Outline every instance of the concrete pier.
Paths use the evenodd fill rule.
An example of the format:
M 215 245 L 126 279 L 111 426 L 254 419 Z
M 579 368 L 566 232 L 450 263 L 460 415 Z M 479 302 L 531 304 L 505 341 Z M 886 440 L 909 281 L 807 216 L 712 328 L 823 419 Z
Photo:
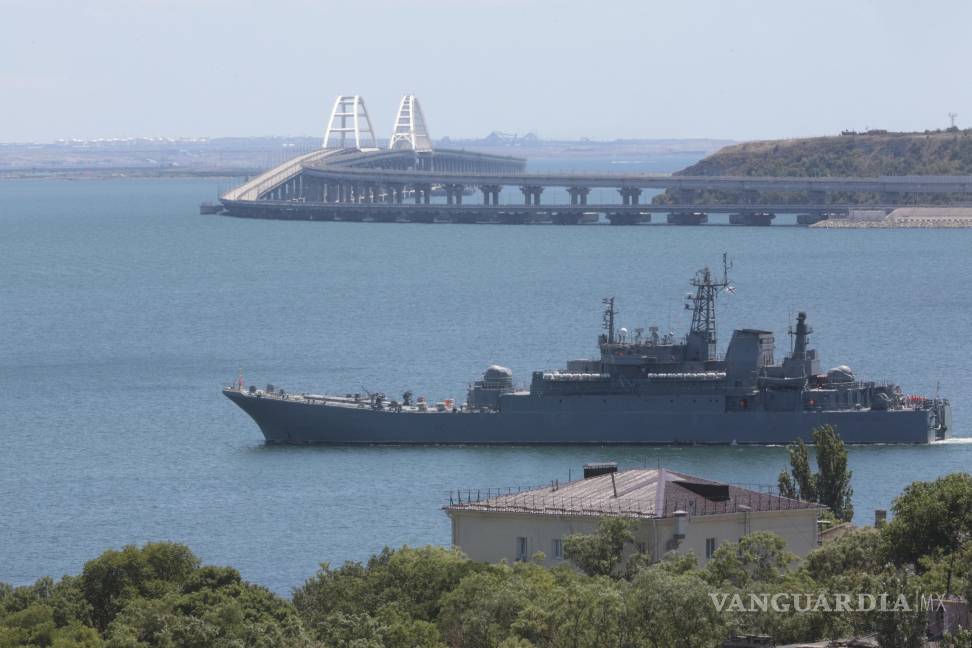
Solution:
M 673 212 L 668 214 L 667 221 L 669 224 L 676 225 L 701 225 L 708 222 L 708 214 L 701 212 Z

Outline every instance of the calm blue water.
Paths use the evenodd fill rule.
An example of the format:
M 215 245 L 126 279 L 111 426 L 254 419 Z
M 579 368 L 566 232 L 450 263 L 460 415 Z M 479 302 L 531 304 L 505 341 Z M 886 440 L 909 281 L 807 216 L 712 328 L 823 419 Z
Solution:
M 449 489 L 535 484 L 575 474 L 586 460 L 618 460 L 623 466 L 662 465 L 727 481 L 773 483 L 786 458 L 783 448 L 268 448 L 254 424 L 218 392 L 243 367 L 248 382 L 309 391 L 373 389 L 462 398 L 464 386 L 493 361 L 509 365 L 524 383 L 532 369 L 560 366 L 565 358 L 591 356 L 599 329 L 601 296 L 616 295 L 627 328 L 655 323 L 682 332 L 689 324 L 681 303 L 694 270 L 730 251 L 738 293 L 719 304 L 723 340 L 734 326 L 771 327 L 785 346 L 785 329 L 797 309 L 808 309 L 825 367 L 845 362 L 872 379 L 896 378 L 910 392 L 941 392 L 952 399 L 958 434 L 972 434 L 969 264 L 972 231 L 831 231 L 796 228 L 540 227 L 388 225 L 254 221 L 196 215 L 198 201 L 213 197 L 215 180 L 119 180 L 115 181 L 6 181 L 0 187 L 0 580 L 23 584 L 43 575 L 74 573 L 105 548 L 165 538 L 189 544 L 206 562 L 235 565 L 247 577 L 284 594 L 314 573 L 318 562 L 363 559 L 387 545 L 449 543 L 449 522 L 440 509 Z M 972 447 L 961 442 L 931 447 L 852 448 L 858 520 L 865 523 L 909 482 L 968 468 Z

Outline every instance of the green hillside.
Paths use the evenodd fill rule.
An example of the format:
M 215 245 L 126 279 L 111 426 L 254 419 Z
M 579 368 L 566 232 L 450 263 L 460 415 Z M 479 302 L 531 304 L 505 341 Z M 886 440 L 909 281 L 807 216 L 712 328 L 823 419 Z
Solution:
M 753 141 L 729 146 L 680 171 L 675 175 L 792 176 L 858 176 L 873 177 L 885 175 L 972 175 L 972 130 L 955 130 L 921 133 L 888 133 L 884 132 L 852 133 L 837 136 L 784 140 Z M 699 199 L 712 203 L 733 201 L 736 197 L 723 192 L 705 192 Z M 667 203 L 676 202 L 671 192 L 656 197 L 656 202 Z M 784 199 L 800 199 L 791 195 Z M 855 196 L 845 196 L 853 201 Z

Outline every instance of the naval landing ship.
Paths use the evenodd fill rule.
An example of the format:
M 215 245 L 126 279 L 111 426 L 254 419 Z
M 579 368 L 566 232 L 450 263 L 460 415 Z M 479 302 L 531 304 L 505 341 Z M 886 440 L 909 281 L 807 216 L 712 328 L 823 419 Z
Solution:
M 692 310 L 691 328 L 683 339 L 659 334 L 656 326 L 630 335 L 626 329 L 615 329 L 615 298 L 604 299 L 603 333 L 599 337 L 599 359 L 568 361 L 565 369 L 533 372 L 529 390 L 515 389 L 511 370 L 494 364 L 469 389 L 466 403 L 426 402 L 406 392 L 400 400 L 389 400 L 382 394 L 313 395 L 293 394 L 273 388 L 245 387 L 241 380 L 223 393 L 254 419 L 269 443 L 383 444 L 784 444 L 800 438 L 810 441 L 814 427 L 832 424 L 847 443 L 929 443 L 950 436 L 950 406 L 946 399 L 904 395 L 897 385 L 859 380 L 846 364 L 822 372 L 817 352 L 809 347 L 810 326 L 801 311 L 792 330 L 792 351 L 777 364 L 773 333 L 752 328 L 734 331 L 723 359 L 716 354 L 716 301 L 721 291 L 733 292 L 725 262 L 722 277 L 716 279 L 707 267 L 695 275 L 686 307 Z

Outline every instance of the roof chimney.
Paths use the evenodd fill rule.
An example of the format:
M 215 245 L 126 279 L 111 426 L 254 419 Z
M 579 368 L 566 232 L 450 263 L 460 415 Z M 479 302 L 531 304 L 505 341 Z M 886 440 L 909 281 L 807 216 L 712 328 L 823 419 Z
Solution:
M 875 528 L 879 528 L 883 527 L 886 523 L 887 519 L 887 511 L 882 509 L 875 509 L 875 522 L 874 524 Z
M 584 479 L 618 472 L 618 466 L 616 462 L 605 462 L 603 463 L 589 463 L 584 465 L 583 468 Z

